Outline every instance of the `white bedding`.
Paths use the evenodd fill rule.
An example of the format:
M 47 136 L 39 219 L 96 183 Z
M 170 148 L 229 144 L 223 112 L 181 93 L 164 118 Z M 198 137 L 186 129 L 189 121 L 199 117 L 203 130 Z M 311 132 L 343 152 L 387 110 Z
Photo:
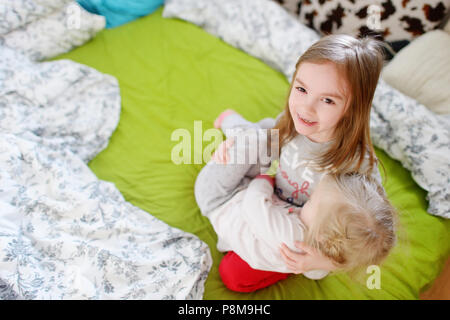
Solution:
M 0 44 L 23 53 L 33 60 L 38 61 L 50 58 L 62 53 L 67 52 L 91 39 L 98 32 L 105 28 L 105 17 L 89 13 L 74 1 L 64 0 L 8 0 L 0 5 Z
M 87 166 L 88 161 L 105 148 L 119 121 L 121 102 L 117 80 L 88 67 L 66 60 L 38 63 L 25 51 L 0 44 L 0 299 L 202 299 L 205 281 L 212 263 L 209 248 L 195 236 L 169 226 L 151 215 L 125 201 L 116 187 L 111 183 L 99 180 Z

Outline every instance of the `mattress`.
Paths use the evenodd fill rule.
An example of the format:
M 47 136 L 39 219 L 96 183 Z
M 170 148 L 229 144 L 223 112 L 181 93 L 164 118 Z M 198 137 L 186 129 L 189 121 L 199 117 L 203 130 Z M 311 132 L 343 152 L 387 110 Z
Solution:
M 384 166 L 386 173 L 384 186 L 390 199 L 399 212 L 398 244 L 379 270 L 380 289 L 369 286 L 371 272 L 363 272 L 359 275 L 335 274 L 318 281 L 310 280 L 301 275 L 292 275 L 270 287 L 251 293 L 238 293 L 228 290 L 219 279 L 218 266 L 224 254 L 216 249 L 217 237 L 209 221 L 201 215 L 194 197 L 194 182 L 205 161 L 200 161 L 203 151 L 211 143 L 202 137 L 205 131 L 213 127 L 213 121 L 221 111 L 227 108 L 235 109 L 250 121 L 257 121 L 265 117 L 276 117 L 282 109 L 288 92 L 288 84 L 284 76 L 257 59 L 229 45 L 194 25 L 180 20 L 161 18 L 161 8 L 152 14 L 116 28 L 103 30 L 90 42 L 57 59 L 71 59 L 116 77 L 120 86 L 122 105 L 119 125 L 111 137 L 108 147 L 89 163 L 91 170 L 101 179 L 114 183 L 128 201 L 170 225 L 196 235 L 208 244 L 214 261 L 205 285 L 204 299 L 415 299 L 431 285 L 442 269 L 450 251 L 450 221 L 427 213 L 426 192 L 417 186 L 410 174 L 399 162 L 392 159 L 382 150 L 376 148 L 376 153 Z M 172 149 L 182 141 L 172 135 L 180 128 L 190 142 L 190 150 L 185 154 L 190 163 L 174 164 Z

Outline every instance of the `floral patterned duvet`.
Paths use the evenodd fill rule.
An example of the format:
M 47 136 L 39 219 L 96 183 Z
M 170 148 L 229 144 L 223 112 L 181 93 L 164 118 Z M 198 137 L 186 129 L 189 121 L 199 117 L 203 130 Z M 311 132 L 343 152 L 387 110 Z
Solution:
M 202 299 L 205 281 L 212 263 L 208 246 L 193 235 L 171 227 L 148 213 L 126 202 L 114 184 L 99 180 L 87 166 L 87 162 L 107 146 L 109 139 L 119 120 L 121 100 L 117 80 L 93 69 L 68 60 L 34 63 L 21 53 L 0 45 L 0 299 Z

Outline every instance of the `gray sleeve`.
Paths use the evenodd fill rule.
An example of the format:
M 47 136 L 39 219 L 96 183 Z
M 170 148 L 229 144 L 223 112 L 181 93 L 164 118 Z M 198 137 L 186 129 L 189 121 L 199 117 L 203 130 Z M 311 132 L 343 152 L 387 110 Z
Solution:
M 229 153 L 230 163 L 243 164 L 249 165 L 249 169 L 246 176 L 252 178 L 259 174 L 265 173 L 269 168 L 273 160 L 278 159 L 278 139 L 276 135 L 271 135 L 271 130 L 261 129 L 248 129 L 234 128 L 226 130 L 227 139 L 234 139 L 234 144 L 229 149 Z M 269 147 L 268 138 L 272 140 Z
M 244 187 L 244 183 L 243 179 L 249 168 L 249 166 L 228 164 L 226 165 L 213 163 L 215 161 L 210 161 L 202 168 L 197 177 L 194 186 L 194 193 L 196 201 L 202 214 L 208 217 L 211 212 L 231 198 Z
M 270 129 L 274 127 L 281 117 L 285 111 L 282 111 L 276 118 L 276 119 L 268 117 L 261 120 L 255 123 L 249 121 L 245 119 L 242 115 L 238 114 L 232 114 L 226 117 L 221 124 L 221 128 L 227 137 L 227 130 L 234 129 L 241 129 L 243 130 L 251 128 L 256 129 Z

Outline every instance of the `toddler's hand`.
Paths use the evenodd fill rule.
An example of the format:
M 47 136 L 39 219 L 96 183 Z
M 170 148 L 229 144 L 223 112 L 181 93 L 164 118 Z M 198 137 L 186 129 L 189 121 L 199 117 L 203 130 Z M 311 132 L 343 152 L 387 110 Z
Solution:
M 234 141 L 232 138 L 226 140 L 221 143 L 213 154 L 211 158 L 215 163 L 220 164 L 226 164 L 230 161 L 227 149 L 233 145 Z
M 295 246 L 303 251 L 303 253 L 299 253 L 295 252 L 290 249 L 283 243 L 280 249 L 281 255 L 286 265 L 293 273 L 298 274 L 313 270 L 321 270 L 332 271 L 336 269 L 336 267 L 333 263 L 332 260 L 324 256 L 320 252 L 303 242 L 296 241 Z

